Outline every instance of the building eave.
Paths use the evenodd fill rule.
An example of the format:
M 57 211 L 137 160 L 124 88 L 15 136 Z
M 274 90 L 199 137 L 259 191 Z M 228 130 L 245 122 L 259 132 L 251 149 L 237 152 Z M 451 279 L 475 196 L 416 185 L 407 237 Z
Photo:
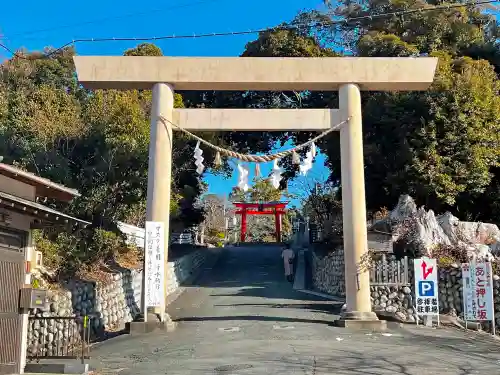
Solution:
M 0 206 L 8 210 L 20 213 L 20 214 L 32 217 L 36 219 L 35 226 L 43 227 L 44 224 L 48 224 L 60 226 L 72 226 L 85 227 L 91 224 L 91 223 L 74 217 L 38 203 L 15 196 L 4 192 L 0 192 Z
M 70 202 L 73 198 L 81 196 L 77 190 L 60 185 L 45 178 L 40 177 L 26 171 L 24 171 L 16 167 L 4 163 L 0 163 L 0 174 L 13 179 L 35 187 L 36 189 L 36 195 L 39 197 L 44 197 L 56 199 L 65 202 Z

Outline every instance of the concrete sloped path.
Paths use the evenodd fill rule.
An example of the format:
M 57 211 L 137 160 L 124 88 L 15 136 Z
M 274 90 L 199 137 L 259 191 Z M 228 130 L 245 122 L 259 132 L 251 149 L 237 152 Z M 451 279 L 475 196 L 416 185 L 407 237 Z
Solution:
M 189 287 L 167 310 L 178 323 L 177 331 L 169 333 L 156 333 L 137 337 L 122 336 L 103 343 L 92 350 L 92 365 L 102 374 L 142 375 L 167 374 L 302 374 L 375 375 L 382 374 L 433 375 L 500 374 L 500 342 L 484 335 L 452 329 L 432 329 L 412 326 L 385 334 L 356 332 L 334 327 L 330 325 L 340 308 L 340 304 L 294 290 L 284 277 L 280 249 L 272 247 L 243 247 L 225 249 L 216 265 L 204 271 L 196 284 Z

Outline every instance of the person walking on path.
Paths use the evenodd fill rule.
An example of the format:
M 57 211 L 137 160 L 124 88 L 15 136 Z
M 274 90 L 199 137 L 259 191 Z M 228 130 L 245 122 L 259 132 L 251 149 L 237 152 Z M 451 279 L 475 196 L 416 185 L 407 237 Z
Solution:
M 293 264 L 295 256 L 295 252 L 291 249 L 289 244 L 288 243 L 284 249 L 283 248 L 282 255 L 282 259 L 283 257 L 285 275 L 286 277 L 289 282 L 293 282 Z

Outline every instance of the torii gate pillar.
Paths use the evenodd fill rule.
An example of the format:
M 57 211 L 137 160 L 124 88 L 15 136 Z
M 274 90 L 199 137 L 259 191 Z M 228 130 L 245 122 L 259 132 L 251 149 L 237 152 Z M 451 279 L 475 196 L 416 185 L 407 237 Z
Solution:
M 438 58 L 423 57 L 413 58 L 373 58 L 351 57 L 311 58 L 198 57 L 112 56 L 75 56 L 74 60 L 79 81 L 88 89 L 134 89 L 153 90 L 153 104 L 151 124 L 151 140 L 148 185 L 148 220 L 163 221 L 168 233 L 170 193 L 172 132 L 169 124 L 161 122 L 160 115 L 187 130 L 199 131 L 322 131 L 347 120 L 340 130 L 343 207 L 343 221 L 347 308 L 340 325 L 377 329 L 383 326 L 371 309 L 369 278 L 369 272 L 360 265 L 367 250 L 367 238 L 360 89 L 364 91 L 414 91 L 427 90 L 433 81 Z M 340 109 L 174 109 L 172 87 L 177 90 L 266 91 L 328 91 L 339 90 Z M 168 242 L 165 242 L 165 256 L 168 252 Z
M 161 121 L 160 116 L 172 121 L 174 105 L 174 93 L 173 89 L 170 85 L 163 83 L 158 83 L 153 86 L 152 93 L 152 100 L 150 130 L 150 138 L 148 168 L 147 196 L 146 217 L 147 221 L 164 222 L 164 237 L 165 241 L 164 256 L 164 269 L 168 271 L 168 255 L 171 187 L 172 159 L 172 127 L 170 123 Z M 166 304 L 166 299 L 162 299 L 162 306 L 154 308 L 154 312 L 159 315 L 162 322 L 165 322 Z M 146 294 L 144 289 L 145 283 L 143 280 L 142 302 L 141 306 L 144 314 L 147 322 L 147 315 L 144 311 L 148 309 L 144 307 Z M 165 271 L 164 295 L 167 296 L 168 274 Z M 143 272 L 143 279 L 145 280 L 145 272 Z
M 361 97 L 359 87 L 353 84 L 348 84 L 340 87 L 339 92 L 339 109 L 350 121 L 340 131 L 342 200 L 344 249 L 350 249 L 344 252 L 346 299 L 346 304 L 348 308 L 344 314 L 346 318 L 364 320 L 377 318 L 371 310 L 370 285 L 369 273 L 359 269 L 359 265 L 362 261 L 363 256 L 367 253 L 367 228 L 364 172 Z

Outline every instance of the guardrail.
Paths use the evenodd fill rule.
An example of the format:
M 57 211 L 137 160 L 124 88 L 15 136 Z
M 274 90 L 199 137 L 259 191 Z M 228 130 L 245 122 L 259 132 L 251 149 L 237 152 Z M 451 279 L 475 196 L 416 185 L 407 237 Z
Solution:
M 90 358 L 90 337 L 91 317 L 87 316 L 79 317 L 64 317 L 56 316 L 54 317 L 29 317 L 29 323 L 32 324 L 32 337 L 28 341 L 27 360 L 39 362 L 42 359 L 79 359 L 83 363 Z

